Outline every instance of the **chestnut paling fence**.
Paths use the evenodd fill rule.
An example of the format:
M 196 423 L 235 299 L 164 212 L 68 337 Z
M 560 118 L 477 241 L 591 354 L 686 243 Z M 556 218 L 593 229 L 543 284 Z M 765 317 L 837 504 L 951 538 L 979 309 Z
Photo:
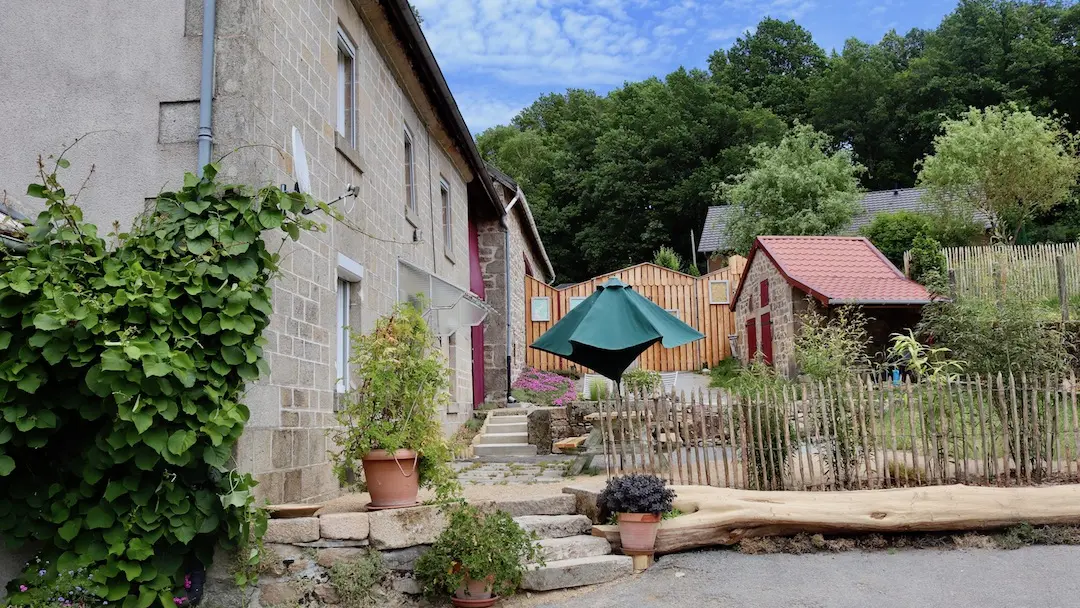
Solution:
M 592 431 L 601 433 L 605 467 L 610 475 L 640 472 L 657 474 L 674 484 L 695 484 L 767 490 L 835 490 L 947 484 L 1024 485 L 1054 481 L 1080 481 L 1080 433 L 1075 378 L 970 375 L 939 382 L 879 382 L 872 379 L 761 386 L 746 398 L 723 390 L 649 398 L 634 395 L 621 401 L 603 401 Z

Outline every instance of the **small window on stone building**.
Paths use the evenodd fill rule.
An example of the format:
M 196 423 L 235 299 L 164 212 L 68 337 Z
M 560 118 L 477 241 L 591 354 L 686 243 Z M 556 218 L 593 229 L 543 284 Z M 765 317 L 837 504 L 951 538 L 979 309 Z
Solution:
M 769 283 L 768 279 L 760 281 L 760 306 L 765 307 L 769 305 Z
M 455 333 L 449 335 L 447 342 L 448 352 L 448 365 L 450 373 L 450 393 L 452 400 L 456 400 L 457 396 L 457 366 L 458 362 L 457 349 L 457 338 Z
M 418 214 L 416 195 L 415 178 L 415 154 L 412 136 L 408 128 L 404 127 L 404 172 L 405 194 L 405 204 L 407 216 L 415 218 Z
M 353 149 L 357 146 L 356 135 L 356 101 L 355 97 L 356 85 L 356 53 L 355 46 L 345 32 L 339 28 L 338 33 L 338 71 L 337 94 L 337 122 L 336 129 Z
M 440 196 L 441 200 L 444 234 L 444 248 L 445 252 L 448 256 L 452 256 L 454 247 L 453 234 L 453 217 L 451 199 L 450 187 L 445 178 L 440 178 Z
M 351 328 L 358 326 L 357 311 L 360 306 L 354 306 L 354 296 L 359 296 L 360 283 L 363 277 L 363 267 L 351 259 L 339 254 L 338 261 L 336 300 L 335 364 L 335 388 L 338 393 L 344 393 L 350 388 L 349 367 L 349 360 L 351 353 Z

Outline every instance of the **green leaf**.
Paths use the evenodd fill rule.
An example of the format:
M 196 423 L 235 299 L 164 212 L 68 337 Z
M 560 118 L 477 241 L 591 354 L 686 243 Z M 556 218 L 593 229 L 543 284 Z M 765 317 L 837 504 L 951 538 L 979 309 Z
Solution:
M 163 428 L 159 426 L 151 430 L 142 433 L 141 438 L 144 443 L 160 453 L 166 450 L 168 438 L 168 432 Z
M 5 425 L 2 427 L 0 427 L 0 445 L 3 445 L 10 441 L 14 433 L 12 429 L 9 425 Z
M 168 448 L 170 452 L 177 455 L 181 455 L 188 451 L 196 442 L 196 435 L 192 430 L 175 431 L 170 437 L 168 441 Z
M 246 361 L 246 357 L 242 349 L 237 346 L 227 346 L 222 348 L 221 353 L 223 359 L 227 364 L 235 366 Z
M 118 566 L 125 574 L 127 579 L 131 581 L 138 577 L 142 571 L 141 565 L 135 562 L 121 561 L 118 562 Z M 139 604 L 142 606 L 146 606 L 149 604 Z
M 47 192 L 44 186 L 40 184 L 30 184 L 27 189 L 26 195 L 37 198 L 47 198 Z
M 82 520 L 78 518 L 68 520 L 63 526 L 61 526 L 58 531 L 58 535 L 64 540 L 69 542 L 76 537 L 81 529 Z
M 86 522 L 88 529 L 101 529 L 111 527 L 115 521 L 115 517 L 112 512 L 106 510 L 100 506 L 95 506 L 87 513 Z
M 227 261 L 226 268 L 228 272 L 242 281 L 252 281 L 258 276 L 258 266 L 255 260 L 249 257 L 244 258 L 232 258 Z
M 106 371 L 116 371 L 123 372 L 131 369 L 131 364 L 121 352 L 116 350 L 108 350 L 103 353 L 101 358 L 102 362 L 102 369 Z
M 163 361 L 155 357 L 148 357 L 143 360 L 143 373 L 148 377 L 156 377 L 167 376 L 173 372 L 172 366 L 169 362 Z
M 245 314 L 236 318 L 234 326 L 235 330 L 240 333 L 246 335 L 252 335 L 255 331 L 255 324 L 254 319 L 249 315 Z
M 23 377 L 16 383 L 19 389 L 27 393 L 33 394 L 41 385 L 44 378 L 40 373 L 34 372 L 24 372 Z
M 188 304 L 183 307 L 182 312 L 183 316 L 191 323 L 198 323 L 201 319 L 203 315 L 201 309 L 197 306 L 193 304 Z
M 194 255 L 201 255 L 206 253 L 213 246 L 213 240 L 209 238 L 198 238 L 200 239 L 190 240 L 187 243 L 188 251 Z
M 121 496 L 128 492 L 122 481 L 114 480 L 108 483 L 104 494 L 104 498 L 111 503 Z
M 184 209 L 193 214 L 199 215 L 211 205 L 210 201 L 201 200 L 197 201 L 190 201 L 183 204 Z
M 15 468 L 15 461 L 9 456 L 0 454 L 0 477 L 6 476 L 10 474 Z
M 69 168 L 70 164 L 70 160 L 63 158 L 59 158 L 56 162 L 57 166 L 64 169 Z
M 39 313 L 34 318 L 34 326 L 38 329 L 46 331 L 51 331 L 59 329 L 62 325 L 60 320 L 50 315 L 43 313 Z
M 132 560 L 141 561 L 147 560 L 155 554 L 152 546 L 141 538 L 135 537 L 128 542 L 128 549 L 126 553 L 127 557 Z
M 131 418 L 132 423 L 134 424 L 139 433 L 145 433 L 153 424 L 153 416 L 150 412 L 143 411 L 132 413 Z
M 7 349 L 10 343 L 12 336 L 11 332 L 5 331 L 0 331 L 0 350 Z

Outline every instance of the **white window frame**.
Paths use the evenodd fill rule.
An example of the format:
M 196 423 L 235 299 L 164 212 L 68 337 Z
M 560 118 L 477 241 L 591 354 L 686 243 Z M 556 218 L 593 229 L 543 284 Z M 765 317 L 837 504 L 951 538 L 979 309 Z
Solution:
M 532 297 L 530 303 L 530 320 L 534 322 L 551 322 L 551 297 Z M 537 316 L 537 303 L 543 301 L 546 312 L 546 316 Z
M 409 128 L 406 124 L 403 128 L 403 144 L 404 162 L 408 172 L 405 178 L 405 199 L 406 216 L 415 218 L 418 215 L 417 196 L 415 153 L 416 147 L 415 141 Z
M 572 310 L 586 300 L 588 296 L 570 296 L 568 304 L 568 310 Z
M 445 178 L 440 175 L 440 203 L 442 207 L 443 215 L 443 227 L 444 249 L 445 253 L 451 257 L 454 250 L 452 194 L 449 182 Z
M 339 393 L 344 393 L 350 388 L 349 367 L 349 360 L 351 352 L 351 337 L 350 330 L 352 323 L 353 293 L 362 282 L 364 270 L 360 264 L 342 254 L 338 254 L 337 284 L 336 304 L 337 302 L 335 369 L 335 390 Z
M 730 304 L 731 291 L 730 286 L 730 280 L 710 280 L 708 283 L 710 304 L 715 305 L 719 305 Z M 727 297 L 722 301 L 717 301 L 713 299 L 713 284 L 724 284 L 727 292 Z
M 337 40 L 338 60 L 337 109 L 336 129 L 350 146 L 357 148 L 357 130 L 356 77 L 357 71 L 356 48 L 345 31 L 339 26 Z M 351 74 L 346 74 L 346 62 L 342 61 L 341 54 L 347 55 L 351 64 Z M 345 95 L 348 84 L 352 86 L 353 90 L 350 96 Z M 346 108 L 346 98 L 351 99 L 351 107 Z M 347 120 L 347 112 L 349 117 L 352 121 Z
M 665 309 L 666 313 L 667 312 L 676 318 L 681 320 L 680 316 L 680 312 L 679 309 Z

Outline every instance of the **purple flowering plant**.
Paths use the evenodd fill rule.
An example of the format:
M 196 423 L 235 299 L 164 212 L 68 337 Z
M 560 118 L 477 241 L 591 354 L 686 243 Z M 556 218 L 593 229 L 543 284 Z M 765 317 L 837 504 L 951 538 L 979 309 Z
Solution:
M 94 585 L 93 575 L 84 568 L 61 571 L 39 557 L 26 564 L 26 573 L 20 583 L 7 599 L 7 606 L 27 608 L 81 608 L 107 606 L 108 602 L 94 595 L 90 590 Z
M 532 368 L 526 368 L 512 384 L 513 391 L 518 400 L 546 406 L 551 405 L 560 406 L 567 405 L 576 398 L 577 392 L 574 380 L 570 378 L 551 372 L 543 371 Z

